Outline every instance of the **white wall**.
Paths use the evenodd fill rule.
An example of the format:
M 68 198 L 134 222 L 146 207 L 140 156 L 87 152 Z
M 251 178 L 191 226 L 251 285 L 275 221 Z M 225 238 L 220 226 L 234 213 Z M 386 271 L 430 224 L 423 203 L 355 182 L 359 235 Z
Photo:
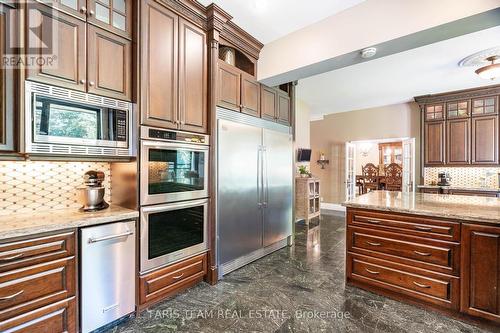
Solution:
M 360 142 L 356 143 L 356 155 L 357 153 L 356 160 L 356 175 L 358 175 L 362 174 L 362 166 L 366 165 L 368 163 L 372 163 L 377 166 L 379 163 L 379 154 L 378 143 L 374 142 L 370 142 L 371 147 L 369 151 L 368 152 L 367 156 L 363 156 L 362 153 L 362 149 L 360 149 L 368 143 L 358 143 Z
M 284 83 L 332 70 L 329 60 L 364 48 L 393 40 L 477 14 L 497 8 L 499 4 L 498 0 L 366 0 L 360 4 L 350 8 L 265 45 L 260 54 L 258 65 L 258 80 L 273 86 L 273 77 L 296 71 L 291 77 L 282 78 Z
M 297 161 L 296 156 L 297 149 L 302 148 L 310 148 L 310 113 L 311 111 L 309 107 L 306 103 L 299 99 L 298 99 L 296 103 L 295 126 L 295 140 L 294 145 L 295 157 L 295 161 Z M 300 163 L 296 162 L 296 167 L 302 165 L 306 165 L 310 171 L 310 162 L 302 162 Z

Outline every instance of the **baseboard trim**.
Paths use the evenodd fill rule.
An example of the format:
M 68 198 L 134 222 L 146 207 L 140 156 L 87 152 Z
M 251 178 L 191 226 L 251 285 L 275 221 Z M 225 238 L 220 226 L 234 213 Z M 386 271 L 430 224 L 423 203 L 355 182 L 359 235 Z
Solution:
M 324 202 L 320 204 L 320 208 L 323 209 L 328 210 L 345 212 L 346 210 L 346 208 L 340 204 L 328 203 L 324 203 Z

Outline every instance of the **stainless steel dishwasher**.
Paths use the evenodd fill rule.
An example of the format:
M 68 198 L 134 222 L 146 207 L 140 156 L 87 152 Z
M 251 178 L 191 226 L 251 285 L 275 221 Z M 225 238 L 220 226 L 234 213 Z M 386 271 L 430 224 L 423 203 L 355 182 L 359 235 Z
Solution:
M 86 333 L 92 331 L 116 320 L 134 311 L 135 307 L 135 243 L 135 221 L 127 221 L 85 228 L 80 230 L 81 267 L 80 292 L 81 332 Z

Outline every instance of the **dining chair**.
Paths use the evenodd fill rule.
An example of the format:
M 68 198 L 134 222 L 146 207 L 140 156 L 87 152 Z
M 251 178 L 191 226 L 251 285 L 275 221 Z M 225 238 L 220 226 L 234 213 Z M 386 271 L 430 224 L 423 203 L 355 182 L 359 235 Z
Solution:
M 395 163 L 391 163 L 385 167 L 385 189 L 389 191 L 401 191 L 402 185 L 402 166 L 399 164 Z
M 363 193 L 367 193 L 368 191 L 377 190 L 379 189 L 379 175 L 378 168 L 372 163 L 367 163 L 366 165 L 362 167 L 363 185 Z

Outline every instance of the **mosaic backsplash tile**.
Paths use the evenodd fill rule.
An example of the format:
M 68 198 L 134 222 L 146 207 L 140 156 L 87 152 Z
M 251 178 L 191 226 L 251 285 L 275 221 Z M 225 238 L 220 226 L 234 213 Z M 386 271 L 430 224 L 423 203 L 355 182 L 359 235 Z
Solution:
M 500 172 L 500 167 L 433 167 L 424 169 L 424 185 L 431 185 L 431 182 L 437 182 L 439 172 L 448 172 L 451 178 L 451 185 L 461 187 L 478 187 L 499 188 L 498 179 L 498 175 Z
M 106 190 L 105 201 L 110 202 L 111 190 L 110 186 L 111 180 L 110 164 L 97 162 L 60 162 L 30 161 L 12 162 L 0 161 L 0 215 L 7 215 L 15 213 L 27 213 L 35 211 L 49 211 L 55 209 L 73 208 L 77 209 L 81 206 L 77 200 L 77 192 L 76 187 L 83 184 L 83 174 L 90 169 L 104 172 L 106 176 L 104 186 Z

